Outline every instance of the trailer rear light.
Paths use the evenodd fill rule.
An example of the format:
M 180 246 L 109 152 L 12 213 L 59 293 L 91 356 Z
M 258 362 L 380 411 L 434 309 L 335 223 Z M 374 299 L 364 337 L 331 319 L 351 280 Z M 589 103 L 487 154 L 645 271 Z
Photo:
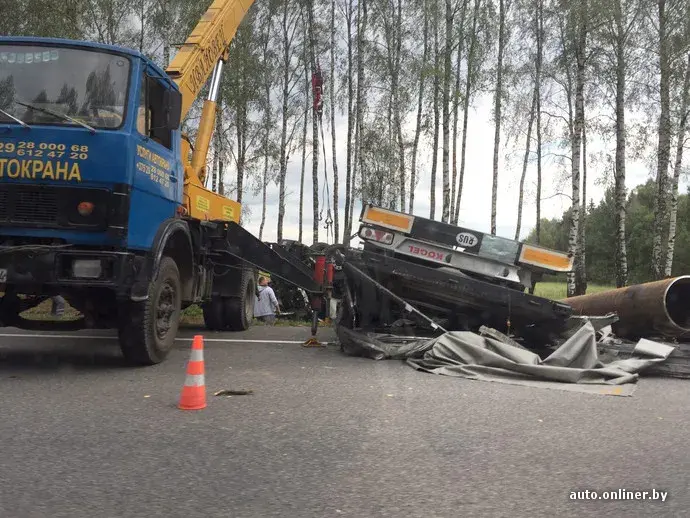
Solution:
M 362 226 L 359 234 L 360 238 L 372 241 L 375 241 L 383 244 L 390 245 L 392 244 L 394 238 L 394 234 L 390 232 Z
M 539 247 L 523 244 L 519 257 L 518 262 L 522 264 L 530 265 L 557 272 L 569 272 L 573 270 L 574 258 L 567 254 Z
M 77 208 L 78 212 L 82 217 L 86 217 L 90 216 L 93 212 L 95 207 L 93 203 L 84 201 L 84 202 L 79 203 L 78 207 Z
M 368 223 L 398 231 L 410 233 L 415 217 L 409 215 L 376 207 L 366 206 L 361 218 L 361 222 Z

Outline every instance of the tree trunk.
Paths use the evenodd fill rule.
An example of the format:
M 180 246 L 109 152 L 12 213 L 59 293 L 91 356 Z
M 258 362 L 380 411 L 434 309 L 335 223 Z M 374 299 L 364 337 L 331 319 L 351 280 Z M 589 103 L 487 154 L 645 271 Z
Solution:
M 433 22 L 434 42 L 434 75 L 433 88 L 434 88 L 433 97 L 434 131 L 433 138 L 430 193 L 430 220 L 435 218 L 437 166 L 440 118 L 439 101 L 439 93 L 440 88 L 439 81 L 439 68 L 440 62 L 439 57 L 439 41 L 438 20 L 439 16 L 438 7 L 438 0 L 433 0 L 434 4 L 433 14 L 434 18 Z
M 675 241 L 677 225 L 678 189 L 679 178 L 681 171 L 686 128 L 689 111 L 690 95 L 690 53 L 689 53 L 684 76 L 680 114 L 678 129 L 675 160 L 670 203 L 670 216 L 666 263 L 665 266 L 665 276 L 669 278 L 672 274 L 672 269 L 675 245 Z
M 334 227 L 333 231 L 334 239 L 334 243 L 339 243 L 339 180 L 336 156 L 336 141 L 335 118 L 335 95 L 334 86 L 335 64 L 334 52 L 335 46 L 335 0 L 331 0 L 331 25 L 330 58 L 329 91 L 330 99 L 329 103 L 330 109 L 330 120 L 332 143 L 333 190 L 333 221 Z
M 259 239 L 263 241 L 263 233 L 266 219 L 267 201 L 268 169 L 269 171 L 269 149 L 270 139 L 271 117 L 271 111 L 270 82 L 267 81 L 264 86 L 265 90 L 265 100 L 266 104 L 265 111 L 265 117 L 264 140 L 263 144 L 264 152 L 264 168 L 262 178 L 262 212 L 259 233 Z
M 398 0 L 396 17 L 397 17 L 396 27 L 397 27 L 394 70 L 393 92 L 394 114 L 394 123 L 397 135 L 399 176 L 400 200 L 400 210 L 404 212 L 406 203 L 406 182 L 405 159 L 405 153 L 401 118 L 400 114 L 401 110 L 399 95 L 399 81 L 401 62 L 402 38 L 402 11 L 403 9 L 402 0 Z
M 616 231 L 615 266 L 616 287 L 623 287 L 627 285 L 626 217 L 626 207 L 627 195 L 625 183 L 626 177 L 626 133 L 625 110 L 626 69 L 625 54 L 623 17 L 621 0 L 616 0 L 614 7 L 617 34 L 616 35 L 616 145 L 615 168 L 614 213 Z
M 445 0 L 445 32 L 444 61 L 443 79 L 442 100 L 442 140 L 442 179 L 443 185 L 442 218 L 442 222 L 448 222 L 450 214 L 450 194 L 451 196 L 449 155 L 450 147 L 450 89 L 452 69 L 451 67 L 452 59 L 452 34 L 454 13 L 451 4 L 451 0 Z
M 587 32 L 586 17 L 587 13 L 586 0 L 579 7 L 578 20 L 579 24 L 575 48 L 576 68 L 575 101 L 575 111 L 573 129 L 571 138 L 572 160 L 572 195 L 571 222 L 569 232 L 568 251 L 574 256 L 575 268 L 577 270 L 580 257 L 579 235 L 580 213 L 580 172 L 582 137 L 584 122 L 584 80 L 586 40 Z M 580 289 L 575 272 L 570 272 L 567 277 L 567 296 L 569 297 L 581 294 Z
M 463 0 L 461 18 L 457 33 L 458 41 L 456 59 L 455 82 L 453 93 L 453 118 L 452 141 L 452 172 L 450 202 L 450 214 L 451 222 L 456 223 L 455 218 L 455 207 L 457 188 L 457 141 L 459 110 L 459 101 L 461 61 L 463 48 L 464 36 L 464 31 L 467 7 L 469 0 Z
M 144 52 L 144 44 L 146 24 L 146 5 L 144 1 L 141 1 L 139 7 L 140 7 L 139 12 L 140 25 L 139 38 L 139 52 L 143 54 Z
M 522 172 L 520 180 L 518 206 L 517 223 L 516 225 L 515 240 L 519 240 L 521 229 L 522 216 L 524 192 L 524 185 L 526 177 L 528 163 L 530 152 L 532 129 L 535 117 L 537 98 L 537 88 L 535 84 L 529 116 L 524 155 Z
M 414 205 L 416 182 L 416 169 L 418 149 L 420 137 L 424 95 L 424 88 L 426 80 L 426 63 L 428 56 L 428 46 L 429 18 L 426 0 L 423 1 L 424 16 L 423 39 L 423 51 L 422 64 L 420 72 L 417 105 L 417 113 L 411 160 L 410 183 L 409 214 L 412 214 L 414 210 Z
M 237 145 L 238 149 L 237 162 L 237 203 L 242 204 L 244 185 L 244 175 L 246 162 L 247 140 L 247 106 L 246 100 L 243 99 L 239 101 L 237 111 L 237 120 L 236 124 L 237 130 Z
M 313 238 L 313 243 L 316 244 L 319 240 L 319 183 L 318 179 L 319 153 L 319 125 L 320 115 L 316 110 L 312 108 L 312 208 L 313 226 L 312 224 Z M 312 73 L 316 71 L 317 67 L 316 56 L 316 43 L 313 19 L 313 5 L 309 2 L 307 17 L 308 22 L 307 27 L 309 38 L 309 55 Z
M 536 206 L 536 223 L 535 227 L 536 239 L 536 244 L 540 244 L 541 230 L 541 203 L 542 181 L 542 136 L 541 113 L 541 77 L 543 54 L 543 43 L 544 39 L 543 28 L 543 0 L 536 0 L 537 4 L 536 28 L 537 38 L 537 52 L 535 70 L 536 110 L 536 127 L 537 141 L 536 145 L 537 157 L 537 181 L 536 198 L 535 202 Z
M 278 203 L 277 234 L 277 241 L 280 242 L 283 238 L 283 228 L 285 212 L 285 193 L 287 169 L 287 131 L 289 112 L 288 113 L 290 88 L 290 40 L 288 32 L 288 4 L 286 1 L 283 6 L 282 26 L 283 54 L 283 58 L 282 67 L 283 71 L 282 98 L 282 116 L 280 148 L 279 198 Z
M 352 197 L 352 171 L 353 165 L 352 161 L 353 157 L 352 142 L 354 126 L 353 123 L 354 116 L 353 109 L 354 92 L 353 71 L 353 47 L 352 24 L 352 2 L 349 0 L 346 8 L 347 20 L 348 54 L 347 62 L 348 70 L 347 86 L 348 90 L 348 109 L 346 155 L 346 178 L 344 216 L 344 221 L 343 244 L 350 244 L 350 236 L 352 233 L 352 222 L 350 216 L 350 207 L 353 202 Z
M 585 295 L 587 287 L 586 266 L 586 231 L 587 209 L 586 201 L 587 181 L 587 132 L 585 118 L 583 109 L 582 144 L 582 190 L 580 216 L 578 230 L 578 250 L 579 254 L 577 263 L 576 276 L 577 295 Z
M 491 211 L 491 234 L 496 235 L 498 176 L 501 121 L 503 66 L 503 60 L 505 41 L 505 0 L 499 0 L 499 28 L 498 51 L 494 114 L 495 122 L 494 147 L 493 158 L 493 177 L 492 188 Z
M 364 44 L 368 14 L 368 9 L 366 0 L 361 0 L 361 4 L 358 4 L 358 19 L 357 52 L 357 88 L 355 108 L 356 113 L 355 134 L 355 146 L 352 179 L 352 190 L 349 219 L 352 223 L 353 217 L 355 196 L 356 190 L 356 181 L 357 171 L 360 166 L 361 154 L 362 125 L 364 84 L 365 79 L 364 70 Z
M 212 192 L 220 192 L 219 184 L 222 184 L 223 154 L 224 151 L 223 146 L 223 116 L 222 99 L 220 99 L 217 104 L 216 109 L 216 126 L 215 130 L 216 158 L 216 162 L 212 176 Z
M 466 152 L 467 132 L 470 102 L 473 84 L 475 63 L 474 63 L 477 38 L 477 24 L 481 0 L 475 0 L 474 7 L 470 45 L 467 60 L 467 74 L 464 99 L 463 112 L 463 131 L 461 149 L 461 163 L 458 181 L 457 196 L 455 206 L 455 213 L 453 219 L 453 224 L 458 224 L 464 178 L 466 159 Z
M 657 161 L 657 196 L 654 217 L 654 228 L 652 258 L 652 274 L 655 279 L 662 279 L 664 271 L 663 260 L 665 256 L 663 245 L 668 243 L 662 239 L 664 231 L 667 227 L 668 212 L 667 208 L 668 194 L 668 168 L 670 156 L 671 135 L 670 114 L 670 88 L 669 84 L 670 74 L 669 43 L 666 28 L 667 22 L 665 10 L 666 0 L 658 0 L 659 30 L 660 99 L 660 114 L 658 136 Z
M 303 229 L 304 207 L 304 189 L 306 170 L 306 153 L 307 139 L 308 117 L 310 109 L 310 85 L 308 60 L 305 45 L 304 56 L 303 54 L 305 76 L 304 89 L 304 93 L 305 99 L 302 134 L 302 150 L 301 165 L 300 182 L 299 205 L 299 220 L 298 241 L 303 244 Z

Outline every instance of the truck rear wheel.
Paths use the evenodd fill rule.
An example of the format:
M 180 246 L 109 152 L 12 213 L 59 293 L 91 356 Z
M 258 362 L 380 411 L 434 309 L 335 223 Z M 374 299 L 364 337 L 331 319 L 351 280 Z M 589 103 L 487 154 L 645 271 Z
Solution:
M 244 331 L 250 327 L 254 318 L 254 307 L 256 292 L 256 283 L 254 271 L 251 269 L 243 269 L 241 275 L 237 292 L 239 296 L 235 297 L 227 297 L 224 301 L 224 319 L 230 330 L 235 331 Z
M 152 365 L 162 362 L 167 356 L 173 347 L 178 330 L 181 313 L 181 284 L 179 271 L 176 263 L 172 258 L 165 256 L 161 261 L 159 268 L 149 285 L 148 296 L 147 300 L 140 302 L 129 302 L 122 311 L 119 327 L 119 340 L 121 349 L 128 362 L 141 365 Z
M 216 296 L 202 305 L 204 320 L 207 329 L 214 331 L 221 331 L 226 328 L 226 323 L 224 321 L 224 299 L 220 297 Z

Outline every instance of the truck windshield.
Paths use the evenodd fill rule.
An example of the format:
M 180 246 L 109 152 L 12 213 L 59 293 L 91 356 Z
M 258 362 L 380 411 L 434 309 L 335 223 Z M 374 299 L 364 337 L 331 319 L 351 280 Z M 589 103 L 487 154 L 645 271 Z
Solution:
M 126 57 L 102 52 L 50 46 L 0 45 L 0 123 L 19 124 L 16 118 L 30 126 L 39 124 L 74 125 L 79 121 L 95 128 L 118 128 L 122 125 L 126 103 L 130 63 Z

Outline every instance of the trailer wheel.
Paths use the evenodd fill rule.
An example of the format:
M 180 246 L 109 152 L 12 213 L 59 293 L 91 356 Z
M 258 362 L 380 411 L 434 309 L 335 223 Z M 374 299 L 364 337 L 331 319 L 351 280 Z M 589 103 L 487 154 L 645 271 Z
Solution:
M 240 285 L 238 288 L 239 297 L 227 297 L 224 301 L 224 312 L 225 322 L 231 331 L 243 331 L 248 329 L 252 324 L 254 317 L 254 307 L 256 292 L 256 281 L 253 269 L 243 269 L 240 279 Z
M 147 300 L 140 302 L 129 302 L 123 310 L 119 324 L 119 341 L 122 352 L 128 362 L 143 365 L 153 365 L 161 362 L 166 358 L 173 346 L 178 330 L 181 313 L 181 284 L 179 271 L 176 263 L 172 258 L 165 256 L 161 261 L 159 268 L 154 278 L 149 284 L 148 296 Z
M 226 326 L 224 319 L 224 300 L 220 297 L 213 297 L 211 300 L 203 304 L 203 314 L 206 327 L 212 331 L 222 331 Z

